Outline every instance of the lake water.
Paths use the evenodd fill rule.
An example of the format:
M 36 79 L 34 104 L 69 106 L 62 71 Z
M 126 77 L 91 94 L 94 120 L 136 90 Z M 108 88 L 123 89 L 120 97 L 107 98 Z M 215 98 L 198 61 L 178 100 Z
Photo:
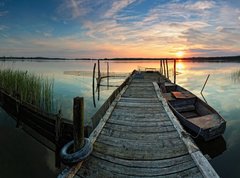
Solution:
M 240 164 L 237 164 L 240 159 L 239 151 L 240 147 L 240 82 L 234 81 L 231 77 L 232 73 L 240 69 L 240 63 L 202 63 L 184 62 L 178 61 L 177 68 L 179 75 L 177 75 L 177 83 L 188 89 L 201 98 L 200 92 L 208 74 L 211 74 L 203 92 L 205 100 L 223 116 L 227 122 L 227 127 L 222 139 L 216 141 L 207 145 L 201 143 L 201 147 L 206 147 L 205 152 L 212 158 L 210 162 L 217 172 L 222 177 L 239 177 Z M 96 109 L 93 104 L 92 81 L 92 72 L 93 66 L 96 61 L 71 61 L 28 61 L 6 62 L 0 61 L 0 68 L 10 68 L 24 70 L 45 76 L 46 77 L 54 78 L 54 99 L 56 111 L 62 107 L 63 115 L 67 119 L 72 120 L 72 101 L 75 96 L 83 96 L 85 101 L 85 124 L 92 124 L 89 119 L 117 87 L 101 87 L 99 101 L 97 99 L 97 94 L 96 89 L 94 89 L 96 97 Z M 54 153 L 50 151 L 36 141 L 20 129 L 15 129 L 15 123 L 4 111 L 0 109 L 0 144 L 3 145 L 0 149 L 0 177 L 56 177 L 58 170 L 54 168 Z M 127 75 L 134 69 L 141 69 L 145 67 L 154 68 L 159 68 L 159 61 L 109 61 L 110 71 L 112 75 L 123 76 L 116 78 L 110 78 L 110 84 L 116 86 L 122 83 Z M 107 66 L 107 61 L 101 61 L 101 72 L 106 74 Z M 106 79 L 102 83 L 107 84 Z

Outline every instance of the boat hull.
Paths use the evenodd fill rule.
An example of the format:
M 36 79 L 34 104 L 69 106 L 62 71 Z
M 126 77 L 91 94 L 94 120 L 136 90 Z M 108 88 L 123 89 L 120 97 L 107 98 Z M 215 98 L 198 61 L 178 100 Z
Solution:
M 192 136 L 193 138 L 200 137 L 204 139 L 205 141 L 209 141 L 214 139 L 222 135 L 224 132 L 226 128 L 226 121 L 210 106 L 206 103 L 204 102 L 195 95 L 183 88 L 177 85 L 176 86 L 176 87 L 171 86 L 171 88 L 167 88 L 164 90 L 168 93 L 163 93 L 168 103 L 171 109 L 180 122 L 184 127 Z M 174 98 L 173 96 L 169 97 L 169 93 L 178 93 L 174 91 L 179 91 L 185 93 L 189 93 L 186 98 L 183 98 L 179 95 L 176 96 L 180 98 Z M 186 108 L 193 110 L 190 112 L 187 111 Z M 189 113 L 193 114 L 190 117 Z M 190 109 L 193 108 L 195 109 Z

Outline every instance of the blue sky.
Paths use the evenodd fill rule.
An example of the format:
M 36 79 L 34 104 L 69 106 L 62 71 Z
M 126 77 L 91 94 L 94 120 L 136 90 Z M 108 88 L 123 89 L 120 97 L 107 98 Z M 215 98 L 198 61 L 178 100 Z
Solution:
M 195 56 L 213 56 L 240 55 L 240 0 L 199 1 L 189 0 L 111 0 L 0 0 L 0 56 L 43 56 L 47 57 L 88 58 L 136 57 L 175 57 L 177 52 L 182 51 L 184 55 L 188 57 Z

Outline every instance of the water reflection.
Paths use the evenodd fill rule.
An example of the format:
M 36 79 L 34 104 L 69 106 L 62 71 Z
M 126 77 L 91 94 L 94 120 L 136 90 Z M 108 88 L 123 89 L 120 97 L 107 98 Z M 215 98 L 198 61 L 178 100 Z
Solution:
M 222 154 L 226 149 L 226 147 L 227 149 L 225 140 L 222 136 L 220 137 L 219 137 L 213 140 L 206 142 L 204 140 L 200 139 L 194 139 L 195 142 L 204 155 L 208 155 L 210 158 L 214 158 Z
M 185 66 L 184 72 L 177 77 L 177 83 L 181 85 L 192 92 L 199 97 L 201 97 L 200 92 L 203 84 L 206 79 L 206 74 L 212 74 L 204 90 L 204 97 L 213 108 L 220 113 L 227 122 L 226 130 L 223 136 L 225 143 L 221 139 L 219 143 L 215 143 L 209 148 L 204 144 L 199 144 L 200 148 L 204 147 L 203 151 L 211 157 L 213 158 L 210 162 L 218 174 L 222 177 L 239 177 L 239 164 L 235 164 L 239 161 L 240 157 L 239 151 L 240 147 L 240 123 L 239 119 L 240 113 L 240 91 L 239 82 L 235 83 L 231 76 L 232 76 L 233 71 L 239 71 L 240 67 L 240 63 L 188 63 Z M 227 144 L 227 150 L 225 148 Z
M 177 83 L 192 92 L 199 97 L 201 97 L 200 92 L 208 74 L 212 74 L 204 90 L 204 97 L 211 106 L 222 115 L 227 122 L 226 130 L 223 136 L 224 140 L 220 140 L 219 143 L 213 143 L 214 146 L 206 145 L 202 146 L 208 148 L 204 152 L 213 158 L 210 162 L 221 177 L 239 177 L 239 172 L 240 168 L 238 162 L 240 159 L 239 148 L 240 150 L 240 104 L 240 91 L 239 82 L 234 82 L 231 77 L 233 71 L 239 71 L 240 67 L 240 63 L 203 63 L 178 61 L 178 71 L 181 71 L 181 74 L 177 76 Z M 1 67 L 10 67 L 35 73 L 56 78 L 54 87 L 55 99 L 62 106 L 64 118 L 72 119 L 72 99 L 77 96 L 84 96 L 85 104 L 85 117 L 90 118 L 105 101 L 116 88 L 104 86 L 101 87 L 101 95 L 96 103 L 96 109 L 93 105 L 92 90 L 92 72 L 94 61 L 57 61 L 31 62 L 27 61 L 21 62 L 19 61 L 14 63 L 10 62 L 6 62 L 0 65 Z M 159 61 L 109 61 L 110 67 L 110 71 L 114 73 L 126 75 L 139 67 L 159 68 Z M 19 171 L 18 178 L 22 172 L 18 169 L 14 159 L 7 160 L 7 155 L 11 154 L 10 149 L 14 151 L 15 145 L 6 146 L 1 142 L 2 146 L 0 152 L 0 166 L 7 163 Z M 17 143 L 22 141 L 18 137 L 10 138 L 7 133 L 5 124 L 0 130 L 0 140 L 9 140 L 9 142 Z M 45 154 L 37 148 L 41 146 L 35 146 L 36 151 L 32 153 L 32 162 L 36 162 L 34 155 L 41 155 Z M 31 174 L 33 178 L 39 170 L 46 162 L 40 161 L 40 165 L 37 169 L 33 168 Z M 76 74 L 80 71 L 86 71 L 86 75 L 74 75 L 74 72 L 64 73 L 64 71 L 75 71 Z M 121 84 L 120 79 L 110 80 L 109 85 Z M 102 72 L 107 71 L 107 65 L 102 64 Z M 23 159 L 24 165 L 31 164 L 31 162 L 24 162 L 24 157 L 19 156 L 19 160 Z M 5 121 L 1 115 L 0 124 Z M 1 169 L 0 178 L 4 175 Z M 108 84 L 105 79 L 102 84 Z M 48 175 L 52 174 L 47 168 Z M 1 162 L 5 155 L 6 160 Z M 43 159 L 49 159 L 45 155 Z M 49 177 L 44 174 L 42 177 Z M 170 66 L 173 63 L 169 62 Z M 87 118 L 86 122 L 90 121 Z M 10 131 L 15 132 L 15 130 Z
M 181 71 L 182 73 L 185 68 L 186 63 L 184 63 L 180 60 L 179 59 L 176 63 L 176 67 L 177 71 L 181 73 Z
M 240 83 L 240 69 L 238 70 L 237 70 L 231 74 L 231 78 L 233 82 L 238 83 Z
M 1 144 L 0 153 L 0 177 L 7 178 L 13 178 L 17 177 L 20 178 L 33 177 L 37 178 L 48 177 L 57 177 L 58 170 L 54 166 L 54 153 L 46 148 L 27 134 L 21 129 L 16 129 L 16 122 L 3 110 L 2 110 L 0 106 L 0 146 Z

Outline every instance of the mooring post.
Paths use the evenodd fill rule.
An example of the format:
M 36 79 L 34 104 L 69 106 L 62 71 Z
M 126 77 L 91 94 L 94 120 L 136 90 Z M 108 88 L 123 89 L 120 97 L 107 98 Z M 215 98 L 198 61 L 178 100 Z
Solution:
M 98 58 L 98 77 L 99 81 L 101 77 L 100 66 L 100 60 Z
M 176 84 L 176 59 L 174 59 L 174 84 Z
M 74 146 L 74 150 L 75 152 L 80 149 L 84 146 L 84 98 L 82 97 L 76 97 L 74 98 L 73 109 L 73 128 Z
M 100 85 L 98 85 L 98 91 L 97 89 L 98 95 L 98 102 L 100 99 Z
M 95 75 L 96 63 L 94 63 L 93 72 L 92 86 L 93 102 L 94 106 L 95 107 L 96 107 L 95 96 Z
M 61 114 L 62 116 L 61 112 L 61 108 L 56 116 L 55 129 L 55 143 L 56 141 L 55 146 L 56 144 L 55 153 L 55 165 L 58 169 L 59 168 L 61 167 L 61 163 L 60 152 L 62 144 L 61 141 Z
M 168 59 L 166 59 L 166 71 L 167 73 L 166 74 L 168 79 L 169 77 L 168 64 Z
M 166 78 L 166 70 L 165 63 L 165 59 L 163 59 L 163 74 Z
M 109 89 L 109 62 L 107 62 L 107 89 Z
M 162 75 L 162 59 L 160 59 L 160 72 Z

